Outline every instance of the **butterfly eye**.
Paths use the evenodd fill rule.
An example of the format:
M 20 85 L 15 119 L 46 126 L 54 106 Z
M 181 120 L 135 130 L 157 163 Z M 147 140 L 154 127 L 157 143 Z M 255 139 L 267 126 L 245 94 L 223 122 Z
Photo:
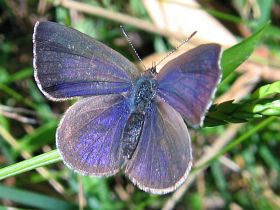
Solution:
M 156 69 L 156 67 L 153 67 L 149 69 L 152 74 L 155 75 L 157 74 Z

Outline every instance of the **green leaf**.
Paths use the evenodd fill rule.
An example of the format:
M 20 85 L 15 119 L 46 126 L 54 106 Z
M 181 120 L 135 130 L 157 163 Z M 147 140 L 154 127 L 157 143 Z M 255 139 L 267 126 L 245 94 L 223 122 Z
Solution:
M 265 145 L 261 145 L 259 148 L 260 155 L 263 159 L 265 161 L 266 165 L 270 167 L 270 169 L 276 171 L 280 174 L 280 165 L 278 160 L 277 159 L 270 150 L 268 146 L 264 144 Z
M 31 133 L 26 135 L 18 141 L 20 145 L 19 148 L 21 150 L 32 152 L 46 144 L 47 144 L 54 140 L 55 136 L 55 132 L 57 127 L 58 122 L 55 120 L 53 120 L 49 122 L 36 129 Z M 19 153 L 21 151 L 15 151 Z
M 4 179 L 8 177 L 23 173 L 24 172 L 28 171 L 50 164 L 57 162 L 61 160 L 61 157 L 58 151 L 56 150 L 52 150 L 52 151 L 36 156 L 27 160 L 22 161 L 6 167 L 1 169 L 0 170 L 0 180 Z
M 221 64 L 223 71 L 223 80 L 227 78 L 233 71 L 247 59 L 252 53 L 262 37 L 264 33 L 267 29 L 270 23 L 267 23 L 258 31 L 246 39 L 234 46 L 224 51 L 223 56 L 222 54 Z
M 241 101 L 237 103 L 232 103 L 235 101 L 227 101 L 220 104 L 216 104 L 212 105 L 207 114 L 204 123 L 204 127 L 210 126 L 214 126 L 221 125 L 229 123 L 237 123 L 246 122 L 249 120 L 263 118 L 267 116 L 280 116 L 280 100 L 272 98 L 265 98 L 263 99 L 249 99 Z
M 0 198 L 5 199 L 7 199 L 18 203 L 30 206 L 40 209 L 54 210 L 58 209 L 60 210 L 77 209 L 77 206 L 68 202 L 55 198 L 37 193 L 31 192 L 29 191 L 16 188 L 7 187 L 3 185 L 0 185 Z
M 3 83 L 7 81 L 9 77 L 9 75 L 6 69 L 1 66 L 0 67 L 0 75 L 1 75 L 0 79 L 0 83 Z
M 27 67 L 27 68 L 22 69 L 15 73 L 16 74 L 10 75 L 10 77 L 3 83 L 8 84 L 18 81 L 23 80 L 32 76 L 33 74 L 33 69 L 31 67 Z
M 193 208 L 190 209 L 195 209 L 200 210 L 204 209 L 203 206 L 203 198 L 201 194 L 197 193 L 192 193 L 189 199 L 186 204 L 187 205 Z
M 227 191 L 227 182 L 224 174 L 222 170 L 222 168 L 219 161 L 214 161 L 212 165 L 211 164 L 211 169 L 214 180 L 217 187 L 220 192 L 221 196 L 223 197 L 225 201 L 229 201 L 230 200 L 230 196 L 228 192 Z
M 262 25 L 266 23 L 271 17 L 272 9 L 274 2 L 274 0 L 257 0 L 258 7 L 260 11 L 259 10 L 260 14 L 259 17 L 254 20 L 252 26 L 254 27 L 252 28 L 257 28 Z
M 28 99 L 24 97 L 19 93 L 13 89 L 6 85 L 2 83 L 0 83 L 0 88 L 1 92 L 3 92 L 11 96 L 16 99 L 16 100 L 21 101 L 27 105 L 28 106 L 34 109 L 36 109 L 37 105 Z
M 280 81 L 276 81 L 278 82 L 275 82 L 271 84 L 265 85 L 259 88 L 252 94 L 251 98 L 254 99 L 259 99 L 264 98 L 273 94 L 279 94 L 280 92 Z
M 264 100 L 260 100 L 249 102 L 246 104 L 242 105 L 240 111 L 242 111 L 252 113 L 256 113 L 264 115 L 275 116 L 279 116 L 280 110 L 280 100 L 266 99 L 262 99 Z

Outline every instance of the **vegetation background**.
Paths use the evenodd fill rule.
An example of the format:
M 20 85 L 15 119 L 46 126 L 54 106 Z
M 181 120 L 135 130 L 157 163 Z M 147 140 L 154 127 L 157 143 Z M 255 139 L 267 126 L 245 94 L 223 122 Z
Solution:
M 85 0 L 81 1 L 61 0 L 0 0 L 0 180 L 0 209 L 164 209 L 255 209 L 259 210 L 280 209 L 280 131 L 279 126 L 280 104 L 279 100 L 280 82 L 280 0 L 241 0 L 219 1 L 202 0 L 198 1 L 182 0 L 168 0 L 164 1 L 148 0 L 139 1 L 135 0 Z M 215 101 L 216 105 L 212 106 L 208 114 L 203 128 L 196 130 L 190 129 L 192 140 L 195 166 L 186 183 L 176 192 L 161 196 L 151 195 L 141 191 L 136 187 L 121 173 L 109 178 L 101 178 L 83 177 L 74 173 L 63 165 L 55 149 L 55 133 L 58 122 L 64 112 L 74 101 L 54 103 L 49 101 L 41 94 L 34 81 L 32 62 L 32 40 L 33 26 L 37 20 L 50 20 L 73 27 L 105 43 L 137 63 L 129 49 L 128 43 L 121 33 L 119 25 L 124 25 L 131 40 L 146 66 L 161 59 L 166 52 L 173 49 L 194 31 L 198 31 L 197 35 L 183 47 L 183 51 L 201 43 L 218 42 L 226 49 L 221 60 L 225 78 L 219 87 Z

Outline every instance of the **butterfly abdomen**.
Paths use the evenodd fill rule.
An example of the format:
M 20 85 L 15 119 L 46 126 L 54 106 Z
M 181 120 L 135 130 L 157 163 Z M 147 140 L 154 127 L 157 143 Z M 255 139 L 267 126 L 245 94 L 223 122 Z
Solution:
M 141 113 L 133 112 L 129 117 L 126 124 L 123 132 L 122 141 L 121 145 L 122 151 L 123 156 L 128 159 L 132 159 L 131 158 L 137 146 L 139 139 L 139 138 L 141 135 L 142 130 L 145 118 L 145 115 Z

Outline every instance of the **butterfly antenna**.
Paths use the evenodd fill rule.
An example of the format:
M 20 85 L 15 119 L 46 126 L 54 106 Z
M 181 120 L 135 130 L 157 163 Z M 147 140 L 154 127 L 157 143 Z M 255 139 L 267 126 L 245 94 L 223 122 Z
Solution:
M 157 63 L 155 66 L 157 66 L 164 60 L 176 51 L 182 46 L 190 40 L 197 32 L 198 31 L 194 31 L 188 38 L 183 41 L 175 48 L 171 51 Z
M 132 43 L 125 30 L 123 26 L 121 24 L 120 27 L 123 34 L 126 38 L 130 46 L 134 52 L 141 64 L 143 65 L 144 69 L 145 71 L 146 69 L 146 68 L 141 58 L 140 57 L 132 44 Z

